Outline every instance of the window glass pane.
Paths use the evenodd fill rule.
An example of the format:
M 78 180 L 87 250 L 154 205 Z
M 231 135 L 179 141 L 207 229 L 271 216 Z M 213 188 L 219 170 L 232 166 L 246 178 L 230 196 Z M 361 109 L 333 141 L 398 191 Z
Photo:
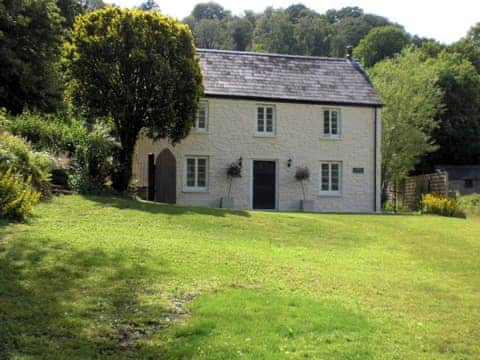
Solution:
M 337 111 L 332 111 L 331 114 L 331 134 L 334 135 L 338 135 L 338 115 Z
M 196 118 L 196 127 L 199 129 L 205 129 L 206 127 L 206 104 L 205 102 L 201 102 L 199 105 L 199 107 Z
M 191 158 L 187 159 L 187 186 L 192 187 L 196 186 L 195 185 L 195 159 Z
M 328 191 L 329 189 L 329 167 L 328 163 L 323 163 L 321 166 L 321 190 L 324 191 Z
M 205 187 L 206 185 L 206 159 L 198 159 L 197 170 L 197 186 L 200 187 Z
M 324 113 L 324 134 L 330 134 L 330 112 L 327 110 L 325 110 Z
M 266 110 L 262 107 L 257 107 L 257 132 L 265 132 L 264 113 L 265 115 L 264 110 Z
M 331 190 L 334 191 L 338 191 L 339 189 L 339 164 L 331 164 Z
M 273 132 L 273 119 L 268 119 L 267 117 L 266 126 L 266 131 L 269 132 Z

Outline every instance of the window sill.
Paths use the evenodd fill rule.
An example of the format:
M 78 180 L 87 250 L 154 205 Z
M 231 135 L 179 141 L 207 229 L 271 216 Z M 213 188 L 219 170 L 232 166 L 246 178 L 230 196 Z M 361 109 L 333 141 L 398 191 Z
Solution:
M 208 189 L 204 189 L 200 188 L 197 189 L 193 188 L 183 188 L 182 192 L 185 193 L 208 193 L 209 191 Z
M 325 135 L 320 138 L 322 140 L 332 140 L 337 141 L 342 139 L 342 137 L 340 136 L 331 136 Z
M 202 130 L 194 129 L 192 133 L 195 134 L 207 134 L 210 132 L 207 130 Z
M 276 136 L 276 134 L 272 133 L 273 134 L 265 133 L 255 133 L 254 137 L 271 138 L 277 137 Z
M 340 192 L 322 192 L 317 195 L 319 197 L 342 197 L 342 193 Z

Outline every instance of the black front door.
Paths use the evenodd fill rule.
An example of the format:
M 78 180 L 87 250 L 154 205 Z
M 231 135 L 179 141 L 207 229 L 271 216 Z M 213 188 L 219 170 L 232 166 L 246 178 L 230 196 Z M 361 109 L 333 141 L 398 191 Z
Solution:
M 275 209 L 275 197 L 276 181 L 275 177 L 276 171 L 276 166 L 274 161 L 253 161 L 253 209 Z

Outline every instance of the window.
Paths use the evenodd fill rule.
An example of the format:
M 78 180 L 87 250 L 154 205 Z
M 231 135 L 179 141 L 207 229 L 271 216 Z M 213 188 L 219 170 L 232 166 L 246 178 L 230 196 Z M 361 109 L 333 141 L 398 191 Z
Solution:
M 256 133 L 258 135 L 262 135 L 273 136 L 275 131 L 275 112 L 273 106 L 266 106 L 260 105 L 262 106 L 257 106 Z
M 194 127 L 196 131 L 201 132 L 206 132 L 208 128 L 208 102 L 206 101 L 201 101 L 199 104 L 199 108 L 196 115 L 195 123 Z
M 340 194 L 341 190 L 341 162 L 321 162 L 321 187 L 320 194 Z
M 185 189 L 189 191 L 207 191 L 208 178 L 207 174 L 208 168 L 208 158 L 204 157 L 189 157 L 186 159 L 185 182 Z
M 471 179 L 465 179 L 464 182 L 464 187 L 467 188 L 473 188 L 473 180 Z
M 325 111 L 324 109 L 324 117 L 323 132 L 325 137 L 339 138 L 340 134 L 340 120 L 339 111 L 337 110 L 326 109 Z

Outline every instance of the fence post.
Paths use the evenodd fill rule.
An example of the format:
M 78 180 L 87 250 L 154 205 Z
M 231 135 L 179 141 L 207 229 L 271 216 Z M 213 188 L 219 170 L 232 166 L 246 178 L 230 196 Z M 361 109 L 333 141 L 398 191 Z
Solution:
M 147 165 L 148 171 L 148 187 L 147 198 L 150 202 L 154 200 L 155 188 L 155 171 L 154 154 L 149 152 L 148 157 Z

